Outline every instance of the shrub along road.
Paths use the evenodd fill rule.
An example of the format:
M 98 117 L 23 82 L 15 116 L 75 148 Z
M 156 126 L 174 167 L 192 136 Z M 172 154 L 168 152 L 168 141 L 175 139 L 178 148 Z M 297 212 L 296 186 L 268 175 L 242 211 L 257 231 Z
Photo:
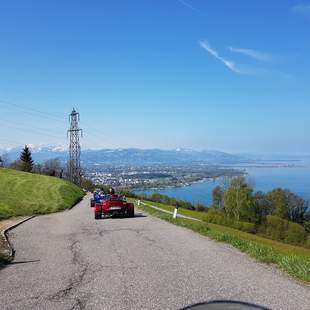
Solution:
M 16 250 L 16 256 L 13 263 L 0 270 L 0 309 L 157 309 L 178 309 L 193 303 L 215 299 L 239 300 L 256 303 L 275 309 L 309 309 L 310 287 L 296 282 L 270 266 L 257 263 L 246 255 L 231 247 L 214 241 L 188 230 L 149 216 L 139 216 L 127 219 L 107 219 L 95 221 L 87 197 L 73 209 L 65 212 L 37 217 L 10 232 L 10 238 Z

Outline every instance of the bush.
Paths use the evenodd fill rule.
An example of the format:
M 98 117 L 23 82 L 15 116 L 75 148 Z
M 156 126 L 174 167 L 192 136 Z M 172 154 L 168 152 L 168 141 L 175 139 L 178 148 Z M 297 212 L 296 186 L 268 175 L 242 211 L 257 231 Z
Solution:
M 292 222 L 289 222 L 288 227 L 288 229 L 286 233 L 285 242 L 293 244 L 302 244 L 305 242 L 306 236 L 306 232 L 303 226 L 300 225 Z
M 273 239 L 277 240 L 281 240 L 285 239 L 288 226 L 288 221 L 286 220 L 284 220 L 277 216 L 273 216 L 269 215 L 266 218 L 266 235 Z
M 170 196 L 159 194 L 161 193 L 153 193 L 153 194 L 149 196 L 145 195 L 140 195 L 139 198 L 152 201 L 155 202 L 169 205 L 185 209 L 191 210 L 195 210 L 195 206 L 190 202 L 169 197 Z
M 198 203 L 196 206 L 196 210 L 200 212 L 207 212 L 208 210 L 206 206 L 202 204 Z
M 213 209 L 210 209 L 207 214 L 205 218 L 206 221 L 211 223 L 220 224 L 226 224 L 226 218 L 224 214 L 220 212 Z
M 126 197 L 135 198 L 139 198 L 139 196 L 138 196 L 133 192 L 129 189 L 125 188 L 119 190 L 119 194 L 124 196 Z
M 212 208 L 208 210 L 208 212 L 205 217 L 205 221 L 212 223 L 226 226 L 250 233 L 256 233 L 256 228 L 254 223 L 245 222 L 239 221 L 234 221 L 228 217 L 220 211 L 215 210 Z
M 256 233 L 256 231 L 255 224 L 247 222 L 243 222 L 239 221 L 240 222 L 235 222 L 233 225 L 233 227 L 242 231 L 250 233 Z
M 304 226 L 307 233 L 310 233 L 310 221 L 306 221 L 305 223 L 304 221 Z
M 308 235 L 308 237 L 306 239 L 305 246 L 308 248 L 310 248 L 310 235 Z

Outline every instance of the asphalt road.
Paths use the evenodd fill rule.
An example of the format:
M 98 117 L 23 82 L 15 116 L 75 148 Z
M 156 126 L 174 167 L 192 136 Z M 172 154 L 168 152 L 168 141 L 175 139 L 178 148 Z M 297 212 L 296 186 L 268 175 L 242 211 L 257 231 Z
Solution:
M 94 220 L 93 211 L 89 208 L 88 201 L 84 200 L 76 207 L 71 210 L 56 214 L 37 217 L 23 224 L 10 232 L 10 238 L 16 250 L 16 257 L 13 264 L 0 270 L 0 309 L 53 309 L 178 309 L 197 302 L 219 299 L 237 300 L 255 303 L 274 309 L 310 309 L 310 287 L 298 283 L 270 266 L 257 263 L 249 257 L 226 245 L 208 239 L 190 231 L 151 217 L 139 215 L 135 218 Z

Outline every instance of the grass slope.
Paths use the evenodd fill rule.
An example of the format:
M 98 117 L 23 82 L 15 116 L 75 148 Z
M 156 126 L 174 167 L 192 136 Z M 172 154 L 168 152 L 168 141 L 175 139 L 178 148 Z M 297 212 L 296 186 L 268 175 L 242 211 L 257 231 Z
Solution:
M 67 181 L 58 178 L 22 172 L 14 170 L 0 168 L 0 220 L 14 216 L 18 216 L 50 213 L 66 209 L 71 207 L 84 196 L 83 190 Z
M 231 228 L 215 224 L 200 222 L 179 218 L 175 220 L 169 215 L 146 206 L 139 206 L 139 208 L 157 217 L 179 226 L 185 227 L 201 234 L 209 237 L 218 241 L 227 243 L 250 255 L 259 261 L 265 263 L 270 263 L 275 265 L 279 268 L 291 275 L 301 280 L 310 283 L 310 250 L 300 247 L 286 244 L 244 232 Z M 179 209 L 179 213 L 203 220 L 204 214 L 200 212 L 181 209 Z M 166 210 L 172 211 L 174 207 L 169 206 L 162 204 L 145 201 L 143 201 L 149 204 L 155 205 Z

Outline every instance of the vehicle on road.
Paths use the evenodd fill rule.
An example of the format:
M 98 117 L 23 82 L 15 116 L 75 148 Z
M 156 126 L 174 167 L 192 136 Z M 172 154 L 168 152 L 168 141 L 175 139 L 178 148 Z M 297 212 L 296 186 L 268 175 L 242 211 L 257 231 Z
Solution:
M 93 196 L 90 200 L 90 207 L 95 207 L 96 202 L 97 203 L 100 203 L 104 198 L 105 196 L 102 190 L 98 189 L 94 191 Z
M 96 199 L 92 198 L 90 200 L 90 207 L 92 207 L 92 209 L 95 205 L 95 200 Z
M 134 204 L 132 203 L 127 202 L 125 197 L 123 196 L 118 195 L 114 194 L 105 196 L 103 200 L 101 200 L 98 204 L 96 201 L 95 205 L 94 216 L 95 214 L 95 219 L 100 219 L 104 217 L 120 216 L 127 217 L 134 217 Z

